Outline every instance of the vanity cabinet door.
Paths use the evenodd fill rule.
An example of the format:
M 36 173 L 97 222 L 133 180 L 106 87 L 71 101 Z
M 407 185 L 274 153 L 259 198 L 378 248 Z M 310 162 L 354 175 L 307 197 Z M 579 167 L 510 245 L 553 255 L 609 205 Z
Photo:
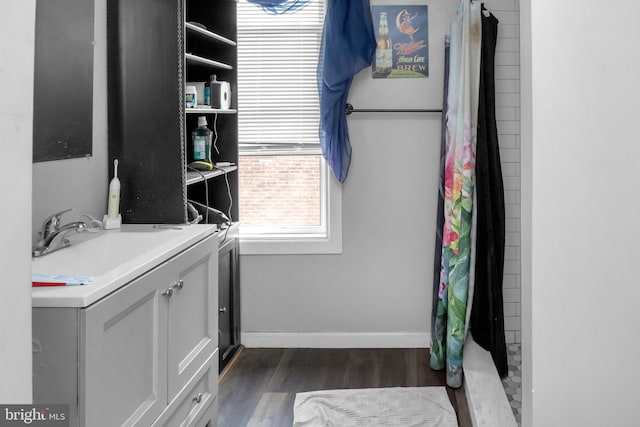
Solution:
M 208 238 L 176 257 L 169 265 L 174 289 L 168 308 L 168 378 L 169 402 L 182 390 L 215 351 L 217 347 L 217 281 L 218 269 L 217 238 Z
M 219 312 L 218 316 L 219 328 L 218 345 L 220 357 L 220 371 L 222 371 L 235 353 L 239 345 L 239 330 L 240 326 L 239 309 L 239 267 L 238 238 L 232 237 L 221 244 L 218 255 L 219 256 L 218 297 Z
M 168 269 L 166 264 L 143 276 L 95 304 L 81 311 L 81 336 L 80 379 L 80 426 L 108 427 L 124 425 L 150 426 L 167 406 L 167 339 L 166 328 L 169 299 L 161 294 L 166 287 Z

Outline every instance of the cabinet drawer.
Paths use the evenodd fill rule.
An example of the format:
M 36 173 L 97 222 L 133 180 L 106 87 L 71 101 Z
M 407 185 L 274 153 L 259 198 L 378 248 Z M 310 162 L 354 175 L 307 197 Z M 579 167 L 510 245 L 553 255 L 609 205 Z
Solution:
M 209 420 L 214 418 L 217 393 L 218 354 L 217 350 L 208 361 L 206 366 L 202 368 L 189 386 L 185 388 L 179 397 L 183 400 L 176 399 L 179 403 L 171 405 L 167 412 L 171 414 L 163 423 L 162 416 L 154 426 L 161 427 L 194 427 L 202 425 L 206 425 Z

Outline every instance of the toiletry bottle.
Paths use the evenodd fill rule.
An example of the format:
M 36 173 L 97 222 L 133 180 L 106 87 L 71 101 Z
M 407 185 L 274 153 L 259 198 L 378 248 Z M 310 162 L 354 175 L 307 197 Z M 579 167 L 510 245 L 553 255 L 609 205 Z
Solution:
M 213 105 L 212 99 L 213 93 L 214 95 L 213 91 L 212 84 L 216 84 L 217 80 L 217 79 L 216 75 L 211 75 L 209 79 L 205 84 L 204 103 L 206 105 Z
M 185 92 L 185 96 L 186 108 L 195 108 L 197 105 L 197 90 L 195 86 L 186 86 Z
M 211 153 L 212 131 L 206 127 L 207 123 L 205 115 L 198 117 L 198 128 L 192 131 L 193 153 L 193 160 L 211 163 Z

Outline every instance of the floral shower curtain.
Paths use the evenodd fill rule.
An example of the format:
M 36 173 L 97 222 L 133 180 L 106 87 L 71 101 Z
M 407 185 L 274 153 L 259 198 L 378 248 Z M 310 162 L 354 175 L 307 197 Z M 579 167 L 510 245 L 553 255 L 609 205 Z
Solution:
M 446 369 L 447 385 L 459 388 L 462 384 L 462 355 L 467 323 L 467 305 L 474 268 L 472 264 L 474 240 L 473 223 L 474 185 L 476 152 L 481 42 L 481 4 L 460 0 L 457 17 L 452 24 L 449 35 L 447 95 L 444 114 L 445 122 L 443 188 L 443 220 L 441 250 L 439 254 L 439 277 L 437 281 L 437 296 L 434 300 L 434 313 L 432 327 L 431 357 L 430 364 L 433 369 Z

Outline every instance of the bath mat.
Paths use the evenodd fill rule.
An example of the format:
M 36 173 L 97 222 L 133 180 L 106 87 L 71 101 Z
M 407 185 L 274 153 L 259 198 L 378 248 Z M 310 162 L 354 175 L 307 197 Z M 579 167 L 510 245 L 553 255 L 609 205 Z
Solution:
M 457 427 L 457 418 L 444 387 L 396 387 L 392 388 L 379 388 L 327 390 L 297 393 L 294 404 L 294 427 L 372 427 L 376 426 L 395 427 Z

